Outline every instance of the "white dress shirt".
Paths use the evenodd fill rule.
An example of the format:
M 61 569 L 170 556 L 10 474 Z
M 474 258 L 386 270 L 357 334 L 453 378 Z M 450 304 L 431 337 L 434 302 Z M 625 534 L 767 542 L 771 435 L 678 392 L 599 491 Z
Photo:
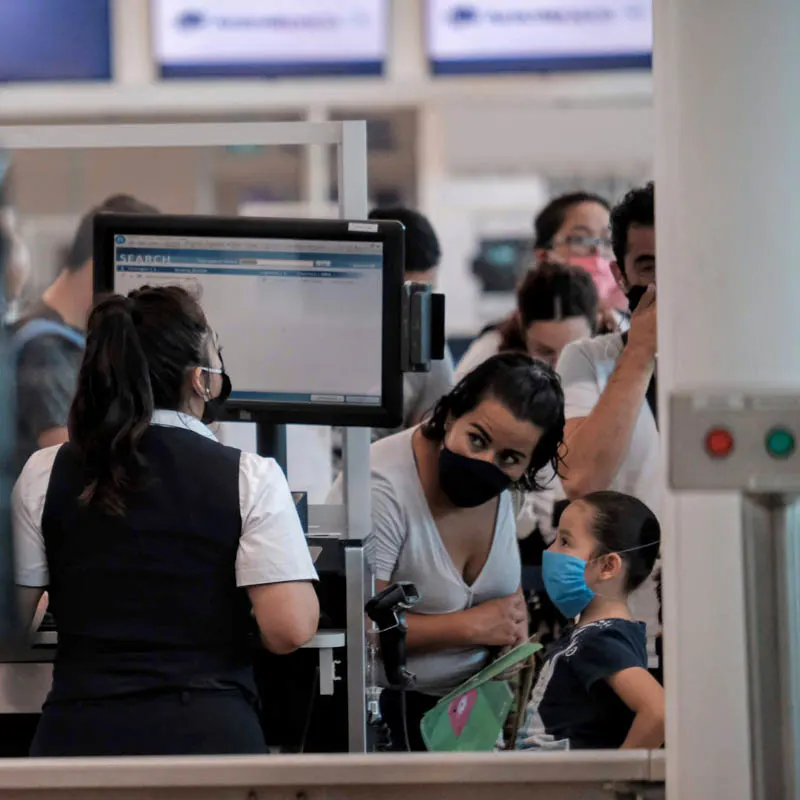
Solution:
M 242 451 L 239 470 L 239 499 L 242 528 L 235 566 L 237 587 L 297 581 L 317 580 L 317 575 L 285 476 L 275 460 Z M 42 526 L 42 517 L 53 465 L 60 446 L 38 450 L 27 462 L 13 491 L 12 499 L 17 585 L 32 587 L 45 587 L 50 583 Z M 214 434 L 193 416 L 175 411 L 156 410 L 151 421 L 151 425 L 185 428 L 201 436 L 216 440 Z

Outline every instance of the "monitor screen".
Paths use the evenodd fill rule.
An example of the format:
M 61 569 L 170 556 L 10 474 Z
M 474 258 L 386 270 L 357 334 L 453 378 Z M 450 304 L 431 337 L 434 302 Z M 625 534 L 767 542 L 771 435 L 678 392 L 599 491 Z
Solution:
M 386 0 L 153 0 L 154 49 L 162 78 L 274 77 L 344 75 L 381 75 L 387 50 L 388 7 Z
M 379 419 L 399 413 L 402 402 L 399 343 L 402 266 L 402 228 L 395 223 L 366 226 L 372 233 L 351 232 L 349 223 L 247 220 L 212 220 L 197 228 L 197 218 L 148 217 L 153 222 L 142 226 L 143 217 L 109 217 L 118 221 L 113 227 L 104 222 L 106 244 L 101 244 L 102 264 L 97 268 L 107 274 L 99 288 L 125 294 L 141 286 L 182 285 L 200 301 L 210 325 L 219 336 L 226 368 L 234 387 L 230 407 L 252 411 L 269 411 L 272 420 L 334 424 L 378 424 Z
M 427 34 L 430 63 L 435 74 L 471 74 L 505 72 L 543 72 L 615 69 L 650 68 L 652 61 L 652 0 L 428 0 Z
M 109 80 L 111 76 L 110 18 L 108 0 L 0 0 L 0 82 L 43 81 L 76 81 Z

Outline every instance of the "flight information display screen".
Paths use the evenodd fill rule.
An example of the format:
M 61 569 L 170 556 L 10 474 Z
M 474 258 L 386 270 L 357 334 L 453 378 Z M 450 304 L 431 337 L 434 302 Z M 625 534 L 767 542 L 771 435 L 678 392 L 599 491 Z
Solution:
M 84 81 L 109 80 L 111 76 L 110 10 L 108 0 L 0 0 L 0 82 L 47 81 Z
M 434 74 L 477 74 L 511 72 L 550 72 L 651 68 L 653 32 L 652 0 L 427 0 L 427 33 L 429 58 Z
M 182 285 L 200 301 L 212 328 L 217 332 L 234 390 L 232 400 L 326 406 L 378 407 L 382 402 L 383 348 L 382 344 L 384 243 L 377 241 L 323 241 L 292 239 L 122 234 L 114 236 L 113 291 L 124 294 L 144 285 Z
M 388 6 L 386 0 L 151 0 L 155 54 L 162 78 L 213 78 L 354 75 L 381 75 L 386 56 L 388 39 Z

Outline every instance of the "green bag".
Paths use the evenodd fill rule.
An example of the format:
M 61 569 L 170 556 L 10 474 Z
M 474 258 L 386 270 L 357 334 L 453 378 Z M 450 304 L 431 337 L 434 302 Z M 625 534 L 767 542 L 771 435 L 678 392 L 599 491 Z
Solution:
M 541 648 L 540 644 L 526 642 L 495 661 L 444 698 L 422 718 L 421 733 L 426 746 L 431 751 L 490 751 L 494 749 L 512 706 L 513 694 L 507 682 L 496 680 L 500 675 L 521 661 L 528 659 Z

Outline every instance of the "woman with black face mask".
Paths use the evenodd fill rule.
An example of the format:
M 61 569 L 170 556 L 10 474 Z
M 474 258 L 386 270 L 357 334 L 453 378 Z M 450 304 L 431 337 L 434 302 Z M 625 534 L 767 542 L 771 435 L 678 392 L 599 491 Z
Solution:
M 494 356 L 479 366 L 438 402 L 430 417 L 420 426 L 375 443 L 371 450 L 372 498 L 372 533 L 364 545 L 379 591 L 394 581 L 413 581 L 422 599 L 408 615 L 408 667 L 416 676 L 416 691 L 406 693 L 405 725 L 401 694 L 390 689 L 383 692 L 381 706 L 395 749 L 405 750 L 406 732 L 410 749 L 425 750 L 419 728 L 421 718 L 440 698 L 485 667 L 492 651 L 518 644 L 528 638 L 527 611 L 520 589 L 521 567 L 510 488 L 536 489 L 540 471 L 557 465 L 564 424 L 564 401 L 558 378 L 549 366 L 517 352 Z
M 146 288 L 102 301 L 90 315 L 86 348 L 69 421 L 69 443 L 35 453 L 25 466 L 13 494 L 17 573 L 22 609 L 30 618 L 46 588 L 59 636 L 53 682 L 30 752 L 36 756 L 184 755 L 266 752 L 251 664 L 253 643 L 258 636 L 271 652 L 287 653 L 305 644 L 316 632 L 319 610 L 313 585 L 316 574 L 284 475 L 274 461 L 221 446 L 202 422 L 211 404 L 230 391 L 216 340 L 198 303 L 180 287 Z

